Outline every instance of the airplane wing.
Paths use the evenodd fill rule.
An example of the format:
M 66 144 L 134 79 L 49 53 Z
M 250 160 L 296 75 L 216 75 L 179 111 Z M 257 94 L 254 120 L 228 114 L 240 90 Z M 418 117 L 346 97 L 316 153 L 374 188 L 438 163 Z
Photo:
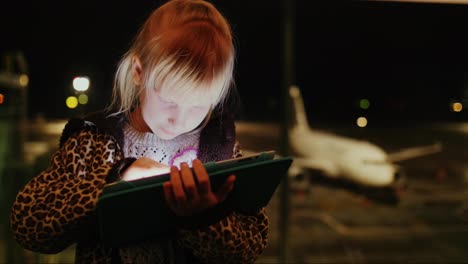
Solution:
M 391 153 L 388 154 L 388 160 L 391 162 L 398 162 L 407 160 L 436 153 L 441 151 L 442 149 L 442 144 L 440 143 L 435 143 L 435 144 L 424 146 L 422 146 L 407 148 Z

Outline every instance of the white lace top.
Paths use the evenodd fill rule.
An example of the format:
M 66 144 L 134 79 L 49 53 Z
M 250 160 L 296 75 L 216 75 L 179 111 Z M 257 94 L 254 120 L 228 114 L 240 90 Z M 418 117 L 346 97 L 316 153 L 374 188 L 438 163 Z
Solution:
M 147 157 L 169 166 L 175 165 L 179 167 L 181 162 L 187 162 L 190 167 L 192 165 L 192 161 L 198 157 L 198 150 L 200 135 L 199 133 L 191 134 L 184 134 L 170 140 L 163 140 L 153 133 L 148 132 L 144 133 L 136 131 L 133 127 L 128 124 L 124 128 L 124 143 L 123 150 L 126 157 L 132 157 L 136 158 Z

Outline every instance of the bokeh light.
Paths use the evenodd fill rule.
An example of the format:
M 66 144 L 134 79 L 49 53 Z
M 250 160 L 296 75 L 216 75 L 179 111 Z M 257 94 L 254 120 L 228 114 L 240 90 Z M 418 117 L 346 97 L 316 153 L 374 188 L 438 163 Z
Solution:
M 77 107 L 78 105 L 78 99 L 74 96 L 69 96 L 66 100 L 66 106 L 71 109 L 73 109 Z
M 19 78 L 19 83 L 21 86 L 26 87 L 29 83 L 29 79 L 28 75 L 24 74 L 22 74 Z
M 366 127 L 368 123 L 368 122 L 367 118 L 363 117 L 359 117 L 356 122 L 356 124 L 360 127 Z
M 78 97 L 78 102 L 81 104 L 87 104 L 88 102 L 88 96 L 85 94 L 80 94 Z
M 451 104 L 451 110 L 454 112 L 460 112 L 463 110 L 463 106 L 462 103 L 458 102 L 454 102 L 456 103 Z
M 360 108 L 363 109 L 368 109 L 370 106 L 370 102 L 369 100 L 364 98 L 365 99 L 361 99 L 359 103 Z
M 88 90 L 88 89 L 90 85 L 90 81 L 88 77 L 75 77 L 73 80 L 73 88 L 77 91 L 84 91 Z

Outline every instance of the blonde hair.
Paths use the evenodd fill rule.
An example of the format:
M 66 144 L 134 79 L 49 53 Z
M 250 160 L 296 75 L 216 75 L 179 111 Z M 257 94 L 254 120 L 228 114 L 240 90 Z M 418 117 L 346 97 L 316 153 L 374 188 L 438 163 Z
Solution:
M 233 82 L 233 73 L 235 53 L 230 26 L 225 18 L 211 3 L 201 0 L 170 0 L 152 13 L 141 28 L 128 52 L 124 55 L 118 66 L 114 81 L 112 101 L 108 109 L 114 114 L 123 113 L 127 115 L 138 105 L 140 95 L 143 90 L 156 89 L 163 94 L 173 94 L 182 95 L 196 91 L 202 96 L 210 96 L 215 105 L 222 105 Z M 133 78 L 132 60 L 135 56 L 140 60 L 142 69 L 141 78 L 141 85 L 136 85 Z

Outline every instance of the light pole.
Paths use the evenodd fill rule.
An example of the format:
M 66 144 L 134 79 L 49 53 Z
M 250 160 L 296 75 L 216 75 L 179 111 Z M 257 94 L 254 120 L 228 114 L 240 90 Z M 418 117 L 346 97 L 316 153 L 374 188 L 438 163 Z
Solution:
M 295 51 L 294 47 L 295 43 L 295 14 L 294 9 L 295 7 L 294 0 L 283 0 L 283 21 L 282 25 L 283 41 L 283 82 L 281 87 L 282 101 L 282 110 L 281 143 L 281 151 L 282 155 L 287 156 L 290 154 L 289 145 L 288 129 L 290 124 L 290 112 L 289 87 L 296 84 L 295 77 Z M 279 243 L 279 263 L 290 263 L 289 229 L 290 223 L 289 217 L 290 207 L 290 202 L 289 197 L 290 193 L 289 182 L 288 183 L 289 177 L 285 178 L 280 186 L 280 196 Z

